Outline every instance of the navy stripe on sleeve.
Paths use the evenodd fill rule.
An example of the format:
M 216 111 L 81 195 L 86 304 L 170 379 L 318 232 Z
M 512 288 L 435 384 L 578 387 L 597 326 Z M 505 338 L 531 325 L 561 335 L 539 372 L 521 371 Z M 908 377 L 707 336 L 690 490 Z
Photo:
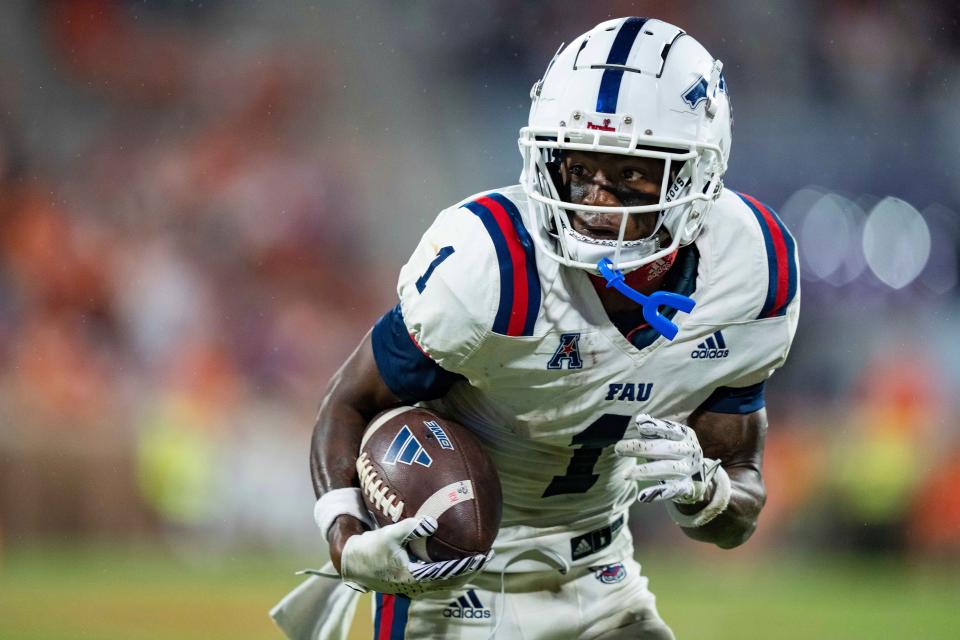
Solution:
M 489 196 L 501 205 L 508 214 L 512 222 L 526 259 L 527 307 L 522 336 L 532 336 L 535 323 L 540 310 L 541 296 L 541 290 L 538 270 L 536 260 L 536 252 L 534 242 L 524 224 L 520 213 L 513 201 L 498 193 L 493 193 Z
M 765 381 L 760 383 L 746 387 L 719 387 L 700 405 L 699 409 L 712 412 L 730 414 L 750 414 L 765 407 L 765 400 L 764 393 Z
M 500 300 L 492 328 L 493 333 L 510 336 L 532 336 L 541 303 L 541 292 L 534 243 L 524 225 L 518 209 L 512 201 L 499 193 L 490 193 L 462 205 L 481 220 L 493 243 L 496 252 L 500 274 Z
M 465 379 L 461 375 L 447 371 L 425 354 L 409 333 L 404 323 L 399 303 L 379 319 L 373 329 L 371 338 L 373 351 L 378 369 L 383 380 L 389 389 L 404 402 L 410 403 L 443 397 L 455 382 Z
M 758 319 L 785 315 L 787 307 L 796 295 L 798 283 L 796 259 L 796 244 L 794 238 L 774 210 L 749 195 L 737 192 L 737 194 L 753 213 L 762 231 L 768 259 L 768 286 L 766 298 Z
M 475 201 L 471 201 L 463 206 L 479 217 L 493 241 L 500 269 L 500 300 L 497 313 L 493 325 L 493 331 L 506 335 L 514 296 L 513 287 L 513 269 L 507 242 L 495 219 L 486 207 Z

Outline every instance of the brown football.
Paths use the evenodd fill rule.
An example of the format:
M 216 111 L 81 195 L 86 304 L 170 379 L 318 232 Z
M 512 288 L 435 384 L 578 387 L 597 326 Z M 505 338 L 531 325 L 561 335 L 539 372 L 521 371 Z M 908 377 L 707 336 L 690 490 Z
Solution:
M 409 517 L 433 516 L 438 521 L 438 532 L 431 537 L 413 542 L 409 547 L 414 554 L 424 561 L 441 561 L 487 552 L 491 547 L 499 527 L 502 503 L 500 483 L 494 465 L 478 440 L 466 427 L 422 408 L 399 407 L 380 414 L 371 421 L 364 434 L 357 466 L 366 506 L 381 527 Z

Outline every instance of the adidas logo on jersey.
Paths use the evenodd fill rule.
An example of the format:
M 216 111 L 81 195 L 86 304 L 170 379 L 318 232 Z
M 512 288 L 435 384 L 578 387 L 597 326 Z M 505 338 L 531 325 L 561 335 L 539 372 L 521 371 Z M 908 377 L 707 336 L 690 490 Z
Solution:
M 588 540 L 584 538 L 579 541 L 577 545 L 573 549 L 573 555 L 576 557 L 582 557 L 591 554 L 593 551 L 593 547 Z
M 729 354 L 729 350 L 726 345 L 723 337 L 721 331 L 717 331 L 703 342 L 699 343 L 696 348 L 691 354 L 691 358 L 696 359 L 713 359 L 726 358 Z
M 482 605 L 474 589 L 469 589 L 466 593 L 447 605 L 443 612 L 443 616 L 448 618 L 469 619 L 487 619 L 491 617 L 491 611 Z

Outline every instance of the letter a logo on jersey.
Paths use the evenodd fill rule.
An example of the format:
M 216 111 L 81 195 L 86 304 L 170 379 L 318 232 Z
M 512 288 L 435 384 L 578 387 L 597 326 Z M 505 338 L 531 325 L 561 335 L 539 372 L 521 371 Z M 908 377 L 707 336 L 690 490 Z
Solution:
M 565 361 L 568 369 L 578 369 L 582 368 L 582 360 L 579 351 L 579 345 L 580 333 L 566 333 L 561 335 L 560 340 L 560 344 L 552 357 L 547 364 L 547 369 L 562 369 Z

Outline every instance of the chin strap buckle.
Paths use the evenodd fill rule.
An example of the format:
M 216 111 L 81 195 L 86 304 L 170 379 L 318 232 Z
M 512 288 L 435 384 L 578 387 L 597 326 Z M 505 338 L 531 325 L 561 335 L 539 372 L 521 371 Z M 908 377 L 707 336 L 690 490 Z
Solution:
M 609 258 L 603 258 L 598 262 L 597 267 L 601 275 L 606 279 L 608 288 L 612 287 L 628 298 L 641 305 L 644 319 L 659 333 L 669 340 L 673 340 L 678 332 L 678 328 L 671 320 L 660 314 L 659 307 L 666 306 L 688 314 L 692 311 L 696 303 L 692 298 L 671 292 L 657 291 L 647 296 L 634 289 L 625 283 L 624 274 L 615 268 Z

